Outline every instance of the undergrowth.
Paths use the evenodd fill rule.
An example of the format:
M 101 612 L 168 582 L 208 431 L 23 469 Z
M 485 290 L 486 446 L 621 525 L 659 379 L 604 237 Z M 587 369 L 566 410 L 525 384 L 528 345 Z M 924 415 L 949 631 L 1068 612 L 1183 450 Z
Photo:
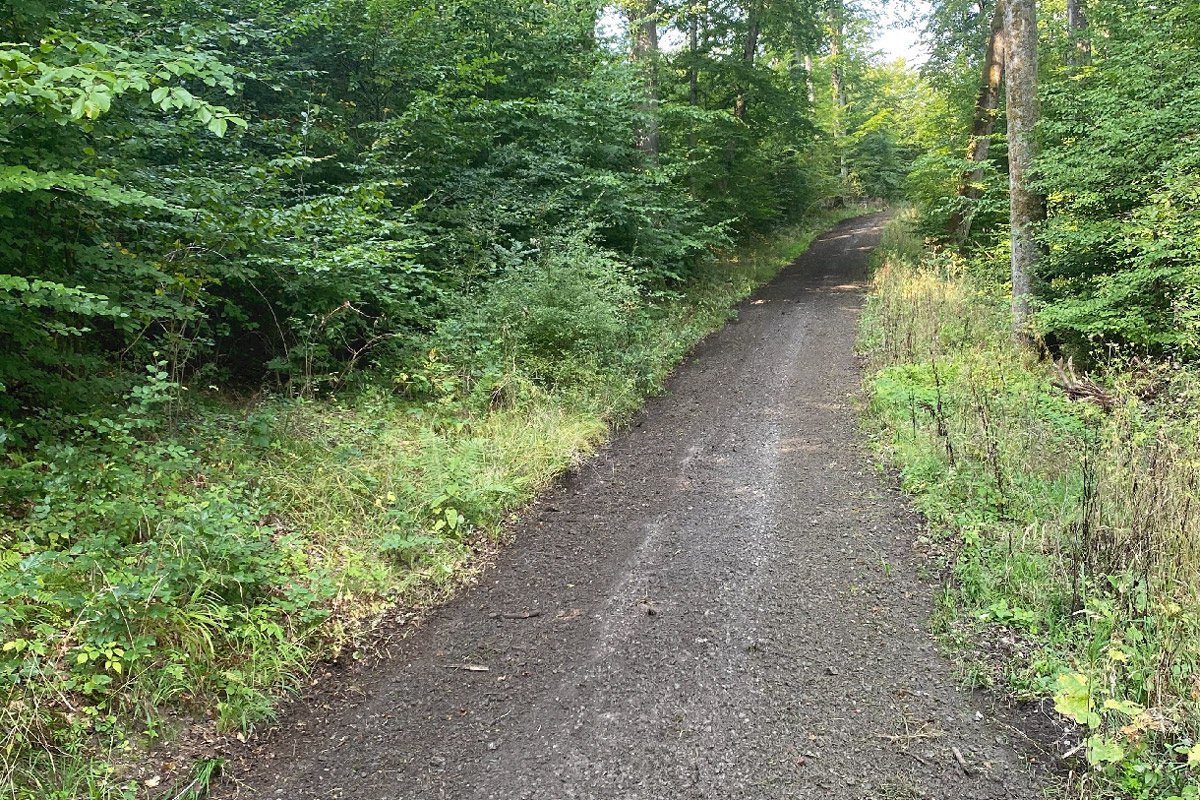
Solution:
M 940 623 L 948 641 L 970 656 L 967 676 L 1020 699 L 1052 704 L 1064 730 L 1057 751 L 1073 766 L 1071 782 L 1081 797 L 1194 798 L 1200 794 L 1200 418 L 1196 403 L 1200 377 L 1192 366 L 1123 359 L 1114 351 L 1100 373 L 1080 378 L 1069 365 L 1017 349 L 1009 335 L 1005 253 L 980 252 L 967 259 L 953 250 L 927 249 L 914 237 L 912 216 L 900 216 L 889 226 L 876 259 L 873 290 L 862 324 L 859 346 L 868 361 L 869 420 L 883 460 L 900 468 L 902 483 L 930 522 L 934 547 L 945 553 L 954 578 L 941 603 Z
M 852 211 L 843 209 L 714 261 L 683 289 L 670 292 L 637 285 L 614 256 L 571 240 L 547 242 L 508 277 L 461 301 L 461 309 L 430 336 L 423 365 L 405 372 L 377 369 L 365 380 L 326 399 L 270 398 L 239 404 L 172 381 L 165 362 L 151 365 L 144 383 L 105 413 L 63 421 L 70 437 L 48 437 L 34 450 L 7 449 L 0 464 L 0 722 L 6 735 L 0 753 L 0 795 L 13 800 L 198 796 L 217 762 L 164 764 L 143 754 L 177 735 L 179 715 L 208 721 L 215 731 L 242 736 L 271 717 L 279 696 L 302 685 L 314 662 L 353 651 L 389 608 L 435 603 L 471 576 L 479 553 L 498 537 L 508 516 L 593 450 L 648 395 L 659 391 L 671 369 L 698 340 L 726 322 L 732 305 L 805 249 L 817 232 Z

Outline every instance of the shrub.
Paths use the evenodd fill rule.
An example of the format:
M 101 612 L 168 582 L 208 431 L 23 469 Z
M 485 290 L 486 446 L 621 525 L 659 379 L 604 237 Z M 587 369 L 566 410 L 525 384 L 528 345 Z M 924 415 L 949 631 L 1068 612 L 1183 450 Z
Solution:
M 479 373 L 512 368 L 547 386 L 580 381 L 589 373 L 611 367 L 631 341 L 632 324 L 640 304 L 639 293 L 626 266 L 612 253 L 598 248 L 581 235 L 539 241 L 539 249 L 494 282 L 475 302 L 465 297 L 463 313 L 442 326 L 439 338 L 452 357 Z

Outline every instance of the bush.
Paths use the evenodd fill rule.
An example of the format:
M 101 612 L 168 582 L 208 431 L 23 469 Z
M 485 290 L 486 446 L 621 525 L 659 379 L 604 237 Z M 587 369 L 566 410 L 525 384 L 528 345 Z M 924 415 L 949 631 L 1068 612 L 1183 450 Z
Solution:
M 162 410 L 174 389 L 156 364 L 148 380 L 128 396 L 126 407 L 109 415 L 67 420 L 77 435 L 68 443 L 43 443 L 30 452 L 8 452 L 0 476 L 3 517 L 0 530 L 0 712 L 10 736 L 8 750 L 0 763 L 17 784 L 49 788 L 38 775 L 43 761 L 74 747 L 82 736 L 125 736 L 115 720 L 131 711 L 169 705 L 206 707 L 214 697 L 220 726 L 240 730 L 269 712 L 268 694 L 300 667 L 304 641 L 329 615 L 321 605 L 336 592 L 333 582 L 310 567 L 296 535 L 273 525 L 273 504 L 243 478 L 207 469 L 195 451 L 162 434 Z
M 480 374 L 513 369 L 544 385 L 566 384 L 579 380 L 588 373 L 611 368 L 631 341 L 634 320 L 640 305 L 639 292 L 628 269 L 613 253 L 600 249 L 580 235 L 540 241 L 538 250 L 514 266 L 485 290 L 477 302 L 463 298 L 464 312 L 443 325 L 438 338 L 452 358 Z

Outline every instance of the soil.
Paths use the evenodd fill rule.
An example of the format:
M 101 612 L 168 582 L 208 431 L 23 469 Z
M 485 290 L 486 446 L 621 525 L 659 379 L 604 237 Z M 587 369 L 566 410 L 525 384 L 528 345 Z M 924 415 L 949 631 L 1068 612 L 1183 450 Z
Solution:
M 486 800 L 820 798 L 1037 798 L 1043 779 L 1041 762 L 984 697 L 961 688 L 927 628 L 936 586 L 912 546 L 922 525 L 864 449 L 852 404 L 861 381 L 853 350 L 868 258 L 887 217 L 878 213 L 841 223 L 737 310 L 737 319 L 700 345 L 657 397 L 611 445 L 524 516 L 508 545 L 475 585 L 429 616 L 378 665 L 345 675 L 341 698 L 317 697 L 296 709 L 215 789 L 216 797 Z

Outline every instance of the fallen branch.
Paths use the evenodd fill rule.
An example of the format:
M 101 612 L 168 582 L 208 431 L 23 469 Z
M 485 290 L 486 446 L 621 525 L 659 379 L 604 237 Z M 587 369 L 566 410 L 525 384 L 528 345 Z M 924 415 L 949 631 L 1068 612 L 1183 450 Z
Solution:
M 1086 376 L 1081 378 L 1076 374 L 1072 359 L 1068 358 L 1066 362 L 1052 361 L 1051 363 L 1057 379 L 1050 384 L 1063 391 L 1069 399 L 1075 402 L 1091 402 L 1107 411 L 1112 409 L 1117 402 L 1113 395 L 1090 378 Z

